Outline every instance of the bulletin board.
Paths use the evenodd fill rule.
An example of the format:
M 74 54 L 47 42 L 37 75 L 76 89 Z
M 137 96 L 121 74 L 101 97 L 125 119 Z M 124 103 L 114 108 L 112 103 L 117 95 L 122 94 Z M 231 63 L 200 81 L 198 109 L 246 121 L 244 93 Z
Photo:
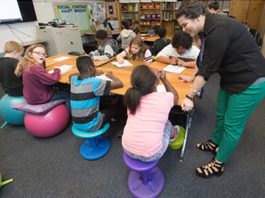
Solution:
M 105 13 L 105 6 L 104 2 L 72 2 L 55 2 L 57 3 L 53 3 L 53 7 L 55 15 L 55 17 L 59 19 L 60 20 L 64 20 L 68 23 L 72 23 L 78 25 L 80 29 L 81 34 L 88 33 L 92 33 L 101 28 L 101 24 L 105 21 L 106 18 Z

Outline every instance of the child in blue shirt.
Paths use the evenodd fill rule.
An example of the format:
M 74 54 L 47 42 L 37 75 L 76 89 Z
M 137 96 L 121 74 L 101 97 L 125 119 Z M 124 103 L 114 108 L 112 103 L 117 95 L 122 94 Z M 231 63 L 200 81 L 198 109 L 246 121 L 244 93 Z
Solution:
M 70 77 L 71 91 L 70 100 L 71 106 L 71 110 L 73 125 L 78 129 L 85 131 L 92 131 L 97 130 L 103 127 L 105 123 L 109 122 L 112 116 L 109 110 L 105 110 L 99 111 L 100 96 L 105 96 L 110 94 L 111 89 L 121 88 L 123 85 L 121 81 L 117 77 L 113 76 L 112 72 L 107 72 L 106 76 L 113 80 L 112 81 L 102 80 L 95 77 L 102 72 L 97 71 L 92 60 L 90 56 L 81 56 L 77 58 L 76 63 L 79 73 L 78 75 L 74 75 Z

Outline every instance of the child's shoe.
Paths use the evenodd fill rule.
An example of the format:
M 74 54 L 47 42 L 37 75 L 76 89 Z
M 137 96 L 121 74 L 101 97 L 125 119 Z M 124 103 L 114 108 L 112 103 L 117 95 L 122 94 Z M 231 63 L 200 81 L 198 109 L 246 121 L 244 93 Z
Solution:
M 169 144 L 173 143 L 176 139 L 179 133 L 180 129 L 181 128 L 177 125 L 173 126 L 173 128 L 174 132 L 173 130 L 173 136 L 171 137 L 170 138 Z
M 178 134 L 173 142 L 170 143 L 169 146 L 171 149 L 180 149 L 182 147 L 184 140 L 185 134 L 185 130 L 184 128 L 180 126 L 178 130 L 179 131 Z

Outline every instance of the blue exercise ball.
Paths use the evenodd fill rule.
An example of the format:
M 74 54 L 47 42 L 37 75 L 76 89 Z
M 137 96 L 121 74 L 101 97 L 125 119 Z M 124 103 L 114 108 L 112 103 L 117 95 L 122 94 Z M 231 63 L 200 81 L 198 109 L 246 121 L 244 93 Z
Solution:
M 5 95 L 1 98 L 0 103 L 0 115 L 3 119 L 3 120 L 9 124 L 14 125 L 23 125 L 24 123 L 24 118 L 25 114 L 24 112 L 13 109 L 12 106 L 14 105 L 25 101 L 24 97 L 20 96 L 21 97 L 14 97 L 7 95 Z

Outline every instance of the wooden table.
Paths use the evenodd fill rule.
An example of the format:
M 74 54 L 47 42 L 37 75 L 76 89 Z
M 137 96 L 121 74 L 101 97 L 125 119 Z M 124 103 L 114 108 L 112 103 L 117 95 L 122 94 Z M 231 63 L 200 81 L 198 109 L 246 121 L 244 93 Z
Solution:
M 46 69 L 47 71 L 51 70 L 55 67 L 58 67 L 64 65 L 72 65 L 74 66 L 72 70 L 62 75 L 60 81 L 61 83 L 65 83 L 69 84 L 69 76 L 75 73 L 79 73 L 78 72 L 76 65 L 76 59 L 79 57 L 77 56 L 70 55 L 64 54 L 59 54 L 46 58 Z M 100 67 L 100 66 L 105 64 L 115 59 L 115 57 L 112 58 L 112 59 L 101 61 L 93 61 L 96 67 Z M 67 59 L 60 61 L 60 57 L 61 59 L 63 57 L 67 57 Z
M 124 95 L 127 89 L 131 86 L 130 81 L 131 72 L 136 65 L 146 64 L 140 61 L 129 61 L 134 65 L 131 67 L 126 67 L 120 68 L 113 65 L 112 62 L 115 58 L 106 61 L 94 61 L 94 62 L 97 67 L 97 69 L 105 72 L 110 71 L 123 82 L 124 86 L 122 88 L 113 90 L 111 92 L 116 94 L 123 95 Z M 74 67 L 72 70 L 62 75 L 60 82 L 63 83 L 69 83 L 69 77 L 71 74 L 78 73 L 75 62 L 77 56 L 66 55 L 62 54 L 58 54 L 58 55 L 53 56 L 46 59 L 46 62 L 47 70 L 50 70 L 54 68 L 52 67 L 57 67 L 65 64 L 68 65 L 73 65 Z M 177 91 L 179 95 L 179 105 L 181 104 L 187 93 L 191 85 L 191 83 L 186 83 L 180 80 L 179 79 L 178 77 L 180 74 L 176 74 L 167 72 L 167 77 L 168 79 Z M 150 66 L 157 69 L 162 70 L 168 64 L 157 62 L 151 62 Z M 194 75 L 195 69 L 193 68 L 186 68 L 181 74 L 190 75 Z M 62 56 L 65 57 L 70 57 L 67 59 L 62 61 L 56 62 L 55 60 Z
M 97 69 L 105 72 L 110 71 L 117 77 L 122 81 L 124 86 L 122 88 L 118 89 L 111 90 L 111 92 L 120 95 L 124 95 L 127 89 L 131 86 L 130 82 L 130 78 L 133 68 L 137 66 L 145 63 L 138 61 L 129 61 L 134 65 L 131 67 L 127 67 L 119 68 L 115 66 L 111 63 L 113 59 L 106 61 L 95 61 L 95 64 L 98 66 Z M 64 55 L 61 54 L 47 58 L 46 62 L 47 64 L 47 70 L 50 70 L 57 66 L 57 67 L 65 64 L 70 65 L 74 65 L 74 68 L 70 71 L 62 75 L 60 82 L 63 83 L 69 83 L 69 77 L 71 74 L 78 73 L 76 66 L 75 61 L 77 57 L 76 56 Z M 191 83 L 187 83 L 180 81 L 178 77 L 180 74 L 176 74 L 167 72 L 167 77 L 173 86 L 178 92 L 179 98 L 178 104 L 180 105 L 184 99 L 190 88 Z M 189 112 L 181 112 L 182 115 L 186 116 L 186 122 L 184 142 L 182 148 L 180 155 L 180 161 L 184 160 L 183 159 L 188 135 L 191 124 L 193 114 L 193 110 Z M 161 70 L 168 64 L 156 62 L 150 63 L 150 67 Z M 192 68 L 186 68 L 181 74 L 190 75 L 194 75 L 196 69 Z M 65 60 L 57 62 L 53 60 L 62 56 L 68 56 L 69 58 Z
M 150 43 L 155 41 L 156 40 L 160 38 L 159 36 L 155 34 L 156 35 L 141 35 L 142 40 L 146 42 L 150 42 Z M 167 35 L 166 38 L 171 40 L 173 36 L 171 35 Z

